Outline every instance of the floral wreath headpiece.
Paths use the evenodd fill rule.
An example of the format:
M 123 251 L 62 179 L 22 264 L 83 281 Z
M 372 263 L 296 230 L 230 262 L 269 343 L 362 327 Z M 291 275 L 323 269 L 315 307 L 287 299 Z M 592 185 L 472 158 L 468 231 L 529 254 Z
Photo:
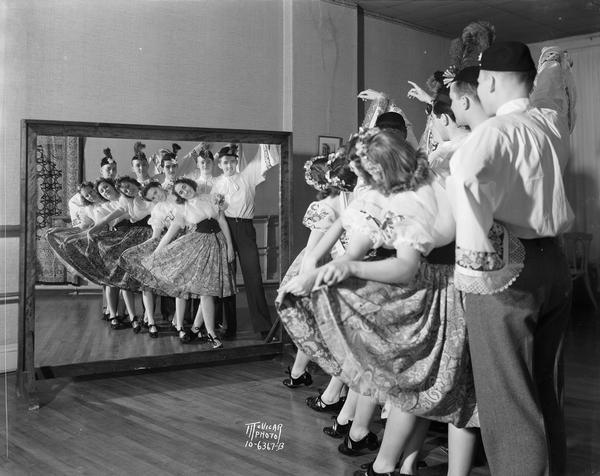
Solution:
M 319 191 L 324 191 L 329 187 L 329 183 L 319 183 L 312 178 L 311 171 L 313 163 L 318 159 L 323 159 L 325 156 L 315 156 L 305 162 L 304 166 L 305 174 L 305 182 L 314 188 Z
M 359 129 L 358 138 L 355 147 L 356 154 L 360 160 L 361 165 L 368 174 L 377 182 L 383 181 L 383 170 L 382 166 L 371 159 L 368 154 L 368 148 L 369 144 L 374 137 L 382 131 L 378 127 L 367 129 L 361 128 Z
M 338 160 L 347 160 L 345 147 L 341 147 L 333 153 L 328 154 L 327 166 L 328 170 L 326 172 L 325 177 L 330 186 L 337 188 L 341 190 L 345 190 L 348 188 L 348 184 L 344 180 L 338 176 L 331 176 L 332 169 L 331 168 L 334 162 Z

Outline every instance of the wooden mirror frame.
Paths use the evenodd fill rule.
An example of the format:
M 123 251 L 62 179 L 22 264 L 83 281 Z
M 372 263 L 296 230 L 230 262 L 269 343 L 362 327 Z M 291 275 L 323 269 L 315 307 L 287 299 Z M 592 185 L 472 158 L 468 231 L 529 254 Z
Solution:
M 290 250 L 292 162 L 292 133 L 284 132 L 125 124 L 72 122 L 23 119 L 21 123 L 21 203 L 20 214 L 21 226 L 20 243 L 17 387 L 18 395 L 28 400 L 30 408 L 37 408 L 36 381 L 41 379 L 109 373 L 190 365 L 280 354 L 284 348 L 281 332 L 279 341 L 220 350 L 216 352 L 202 351 L 155 356 L 143 356 L 112 361 L 108 360 L 78 363 L 48 367 L 35 367 L 35 298 L 36 268 L 36 235 L 35 230 L 37 203 L 37 180 L 36 151 L 38 135 L 51 136 L 72 136 L 145 140 L 157 139 L 170 142 L 185 141 L 230 142 L 275 144 L 281 146 L 281 161 L 279 169 L 279 221 L 280 225 L 279 268 L 280 280 L 291 261 Z M 276 318 L 271 335 L 278 324 Z

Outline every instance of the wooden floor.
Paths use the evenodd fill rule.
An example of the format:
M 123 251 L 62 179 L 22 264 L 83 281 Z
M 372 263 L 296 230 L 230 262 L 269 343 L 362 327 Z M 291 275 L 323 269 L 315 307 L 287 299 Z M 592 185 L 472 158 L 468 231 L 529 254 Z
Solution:
M 329 415 L 315 413 L 306 407 L 304 399 L 327 381 L 327 377 L 319 372 L 312 387 L 290 390 L 281 385 L 288 358 L 105 378 L 56 379 L 40 382 L 41 408 L 32 413 L 14 396 L 15 375 L 7 375 L 8 393 L 0 384 L 0 396 L 7 397 L 8 439 L 3 417 L 0 426 L 0 475 L 99 475 L 106 474 L 135 475 L 347 475 L 372 458 L 373 454 L 354 459 L 339 454 L 336 449 L 338 443 L 323 434 L 321 428 L 330 422 Z M 566 384 L 565 407 L 568 429 L 569 475 L 600 475 L 600 318 L 586 310 L 575 310 L 566 347 Z M 421 476 L 442 475 L 446 472 L 443 435 L 430 433 L 425 450 L 425 460 L 429 466 L 419 471 Z M 256 422 L 282 426 L 279 440 L 280 450 L 251 447 L 246 425 Z M 486 467 L 474 468 L 473 475 L 489 475 Z M 375 425 L 380 435 L 382 427 Z
M 37 291 L 36 296 L 36 326 L 35 363 L 36 367 L 61 365 L 109 360 L 117 360 L 143 356 L 156 356 L 203 351 L 214 351 L 210 345 L 196 340 L 189 344 L 182 344 L 179 340 L 176 332 L 161 332 L 156 339 L 149 338 L 145 329 L 141 333 L 136 335 L 128 328 L 117 330 L 111 329 L 107 322 L 101 319 L 102 297 L 99 293 L 80 294 L 64 291 Z M 260 336 L 252 331 L 249 319 L 249 313 L 243 292 L 238 297 L 238 332 L 237 339 L 224 342 L 225 347 L 231 348 L 261 344 Z M 141 301 L 138 306 L 141 315 Z M 276 315 L 273 307 L 272 316 Z

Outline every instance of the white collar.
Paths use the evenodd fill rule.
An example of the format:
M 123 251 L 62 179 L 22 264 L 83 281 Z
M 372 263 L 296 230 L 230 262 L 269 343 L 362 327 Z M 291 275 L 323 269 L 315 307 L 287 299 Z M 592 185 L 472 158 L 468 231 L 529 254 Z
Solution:
M 509 101 L 500 106 L 496 112 L 496 116 L 504 115 L 516 112 L 523 112 L 530 108 L 530 102 L 529 98 L 518 98 Z

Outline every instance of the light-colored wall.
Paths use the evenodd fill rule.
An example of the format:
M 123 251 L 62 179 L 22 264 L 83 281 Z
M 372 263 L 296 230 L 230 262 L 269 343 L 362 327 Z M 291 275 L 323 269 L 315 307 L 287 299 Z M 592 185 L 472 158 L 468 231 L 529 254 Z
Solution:
M 292 113 L 294 159 L 292 245 L 293 256 L 303 248 L 308 236 L 308 230 L 300 223 L 309 203 L 315 199 L 316 191 L 305 184 L 303 165 L 306 160 L 317 154 L 317 139 L 319 135 L 339 136 L 346 140 L 349 134 L 355 131 L 357 126 L 356 109 L 357 80 L 356 63 L 357 35 L 356 9 L 314 0 L 292 1 L 293 8 L 287 12 L 292 15 L 293 59 Z

